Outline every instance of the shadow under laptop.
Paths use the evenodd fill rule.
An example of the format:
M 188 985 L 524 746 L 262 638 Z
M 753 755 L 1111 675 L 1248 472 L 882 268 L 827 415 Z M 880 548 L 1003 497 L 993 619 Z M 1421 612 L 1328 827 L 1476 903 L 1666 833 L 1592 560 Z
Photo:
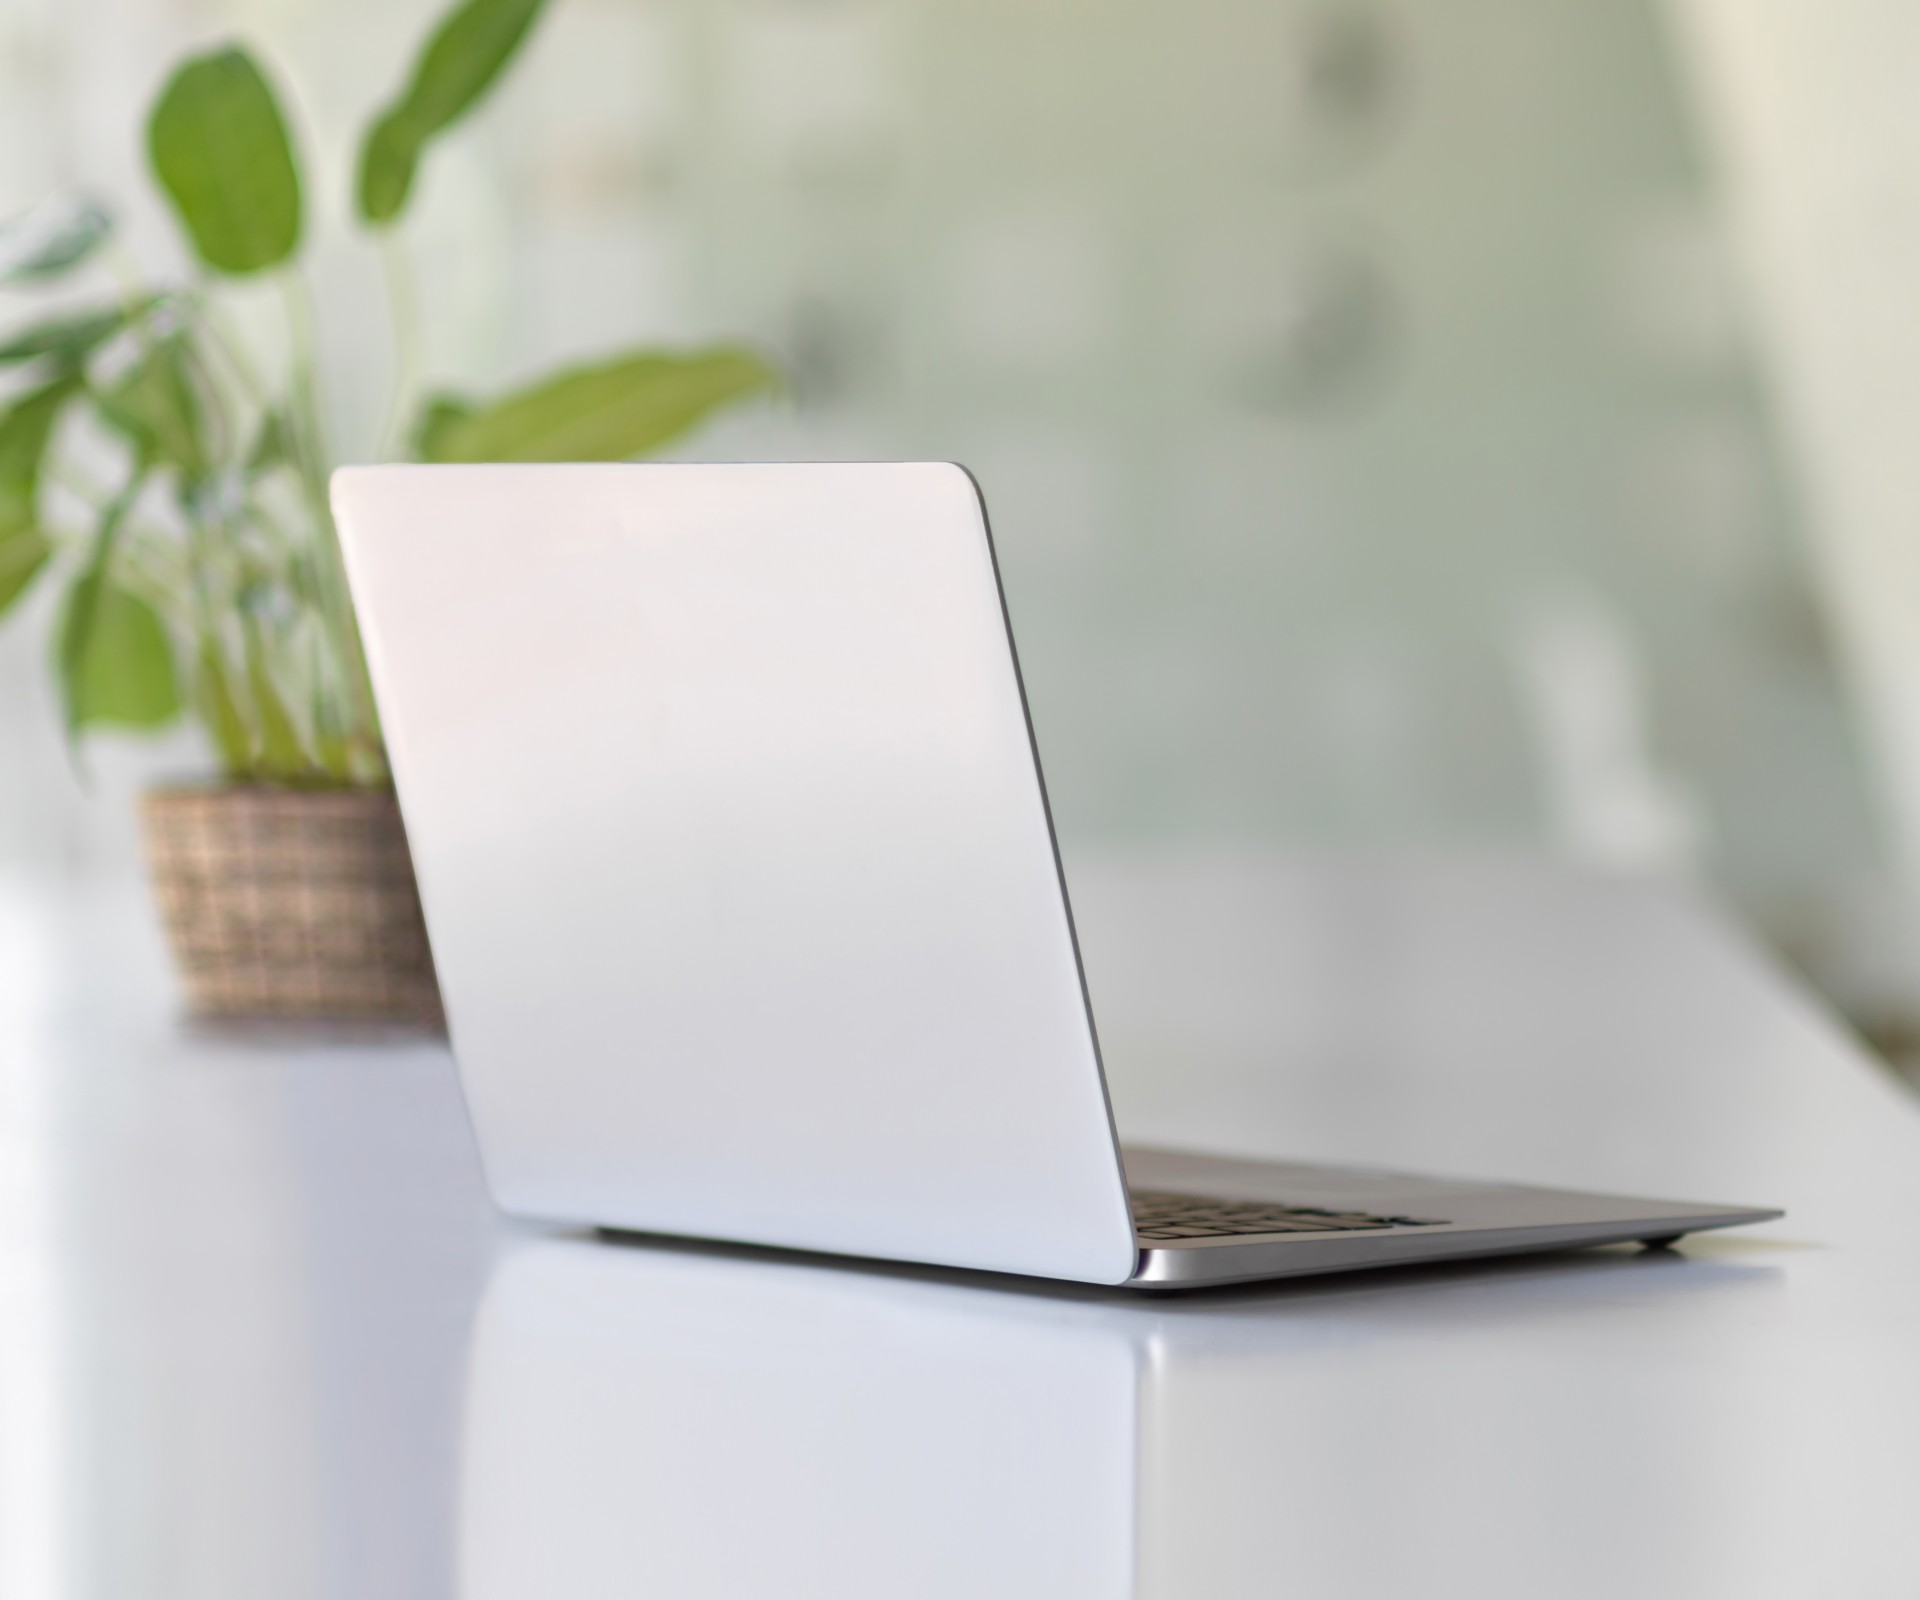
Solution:
M 1629 1592 L 1645 1541 L 1708 1538 L 1699 1486 L 1728 1464 L 1664 1451 L 1659 1459 L 1621 1460 L 1621 1443 L 1675 1434 L 1631 1426 L 1637 1409 L 1720 1405 L 1712 1382 L 1678 1395 L 1641 1381 L 1631 1352 L 1645 1340 L 1700 1341 L 1718 1316 L 1747 1320 L 1777 1274 L 1746 1262 L 1613 1252 L 1378 1273 L 1155 1300 L 909 1269 L 803 1262 L 762 1252 L 547 1236 L 514 1249 L 497 1268 L 475 1322 L 459 1517 L 465 1600 L 655 1596 L 1148 1596 L 1429 1592 L 1436 1568 L 1496 1555 L 1505 1568 L 1539 1561 L 1542 1583 L 1557 1595 Z M 1630 1542 L 1584 1522 L 1583 1474 L 1638 1483 L 1646 1515 Z M 1567 1580 L 1566 1541 L 1596 1542 L 1591 1584 Z M 1593 1452 L 1566 1449 L 1568 1430 L 1593 1436 Z M 1700 1449 L 1726 1436 L 1701 1414 Z

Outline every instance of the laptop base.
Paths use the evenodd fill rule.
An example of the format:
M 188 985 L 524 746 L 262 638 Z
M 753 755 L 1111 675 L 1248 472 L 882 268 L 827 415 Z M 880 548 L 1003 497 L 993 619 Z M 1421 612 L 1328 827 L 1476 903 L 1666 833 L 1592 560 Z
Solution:
M 1218 1230 L 1175 1239 L 1143 1236 L 1140 1265 L 1126 1287 L 1167 1291 L 1378 1267 L 1631 1242 L 1665 1246 L 1692 1232 L 1769 1220 L 1782 1214 L 1777 1210 L 1656 1200 L 1514 1185 L 1440 1179 L 1380 1170 L 1232 1159 L 1155 1149 L 1123 1149 L 1130 1190 L 1206 1198 L 1228 1226 L 1257 1225 L 1262 1206 L 1336 1218 L 1336 1225 L 1265 1234 Z M 1370 1215 L 1378 1226 L 1342 1225 L 1337 1219 Z

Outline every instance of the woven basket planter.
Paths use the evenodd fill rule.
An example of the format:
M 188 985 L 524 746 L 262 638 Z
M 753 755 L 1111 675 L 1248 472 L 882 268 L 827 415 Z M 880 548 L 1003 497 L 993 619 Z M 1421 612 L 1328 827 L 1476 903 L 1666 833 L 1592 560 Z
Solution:
M 404 831 L 394 796 L 379 790 L 302 791 L 255 787 L 154 790 L 142 799 L 143 833 L 156 897 L 193 1013 L 208 1018 L 295 1018 L 399 1022 L 439 1028 L 443 1015 Z

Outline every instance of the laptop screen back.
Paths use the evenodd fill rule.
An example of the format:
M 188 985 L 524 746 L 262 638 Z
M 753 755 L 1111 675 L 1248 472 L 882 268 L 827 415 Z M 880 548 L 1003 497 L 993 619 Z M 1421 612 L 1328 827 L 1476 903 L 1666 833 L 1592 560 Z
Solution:
M 368 467 L 338 474 L 333 495 L 456 1048 L 491 1184 L 505 1209 L 559 1220 L 1102 1281 L 1124 1280 L 1137 1261 L 1130 1218 L 983 511 L 968 475 L 943 464 Z

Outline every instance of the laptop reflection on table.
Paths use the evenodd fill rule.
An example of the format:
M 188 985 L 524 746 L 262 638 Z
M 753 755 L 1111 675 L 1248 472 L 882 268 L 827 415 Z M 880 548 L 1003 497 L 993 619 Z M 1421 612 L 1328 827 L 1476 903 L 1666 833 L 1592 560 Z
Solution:
M 1550 1258 L 1461 1274 L 1424 1268 L 1385 1286 L 1350 1277 L 1185 1302 L 1142 1302 L 1108 1290 L 1008 1291 L 980 1278 L 830 1267 L 754 1255 L 549 1238 L 521 1246 L 498 1267 L 475 1325 L 465 1432 L 460 1534 L 464 1600 L 775 1595 L 931 1600 L 1270 1594 L 1279 1573 L 1301 1594 L 1421 1592 L 1423 1573 L 1488 1541 L 1570 1594 L 1605 1593 L 1563 1570 L 1569 1544 L 1597 1541 L 1585 1573 L 1596 1585 L 1632 1583 L 1640 1559 L 1709 1532 L 1673 1463 L 1650 1450 L 1685 1420 L 1686 1401 L 1651 1396 L 1595 1354 L 1610 1312 L 1631 1305 L 1656 1324 L 1772 1281 L 1771 1269 L 1674 1256 L 1659 1268 L 1623 1255 Z M 1612 1454 L 1542 1451 L 1543 1438 L 1577 1438 L 1599 1426 L 1613 1439 Z M 1590 1493 L 1602 1475 L 1634 1499 L 1635 1541 L 1613 1538 L 1621 1502 Z M 1568 1385 L 1564 1359 L 1592 1367 L 1585 1385 Z M 1632 1459 L 1635 1421 L 1644 1422 L 1649 1460 Z

